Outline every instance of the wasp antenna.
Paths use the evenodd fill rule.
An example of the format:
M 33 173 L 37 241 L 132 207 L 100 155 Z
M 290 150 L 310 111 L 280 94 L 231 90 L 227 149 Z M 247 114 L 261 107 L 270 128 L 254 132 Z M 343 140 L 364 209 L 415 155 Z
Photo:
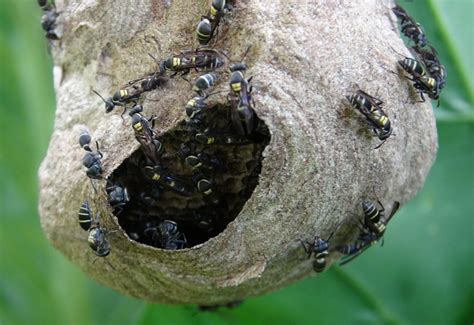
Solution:
M 348 213 L 352 215 L 353 216 L 357 217 L 358 219 L 358 215 L 354 213 L 351 211 L 347 210 L 346 213 Z
M 391 46 L 390 47 L 394 53 L 395 53 L 401 56 L 406 58 L 407 56 L 398 52 Z
M 157 65 L 160 66 L 160 63 L 157 58 L 150 53 L 148 53 L 148 54 Z
M 152 102 L 159 102 L 160 100 L 146 98 L 145 96 L 144 100 Z
M 101 94 L 99 93 L 93 89 L 90 90 L 95 93 L 97 95 L 102 99 L 105 104 L 106 102 L 106 101 L 103 96 L 99 95 Z
M 109 261 L 104 259 L 104 263 L 105 261 L 107 265 L 108 263 L 108 265 L 112 270 L 116 271 L 116 270 Z
M 248 54 L 252 46 L 253 45 L 248 45 L 241 60 L 241 62 L 243 62 Z
M 383 140 L 379 145 L 374 148 L 375 149 L 379 149 L 386 141 L 387 140 Z
M 341 221 L 336 227 L 335 229 L 330 235 L 327 239 L 326 241 L 330 241 L 333 236 L 343 223 L 343 221 Z
M 217 51 L 218 53 L 223 55 L 228 61 L 232 61 L 231 60 L 227 54 L 222 50 L 223 51 Z
M 97 188 L 96 188 L 94 183 L 92 179 L 93 178 L 89 178 L 90 181 L 93 189 L 96 194 L 98 193 Z
M 405 78 L 412 81 L 414 80 L 410 78 L 405 75 L 403 75 L 388 69 L 384 67 L 382 67 L 384 70 L 388 72 L 396 75 L 402 78 Z

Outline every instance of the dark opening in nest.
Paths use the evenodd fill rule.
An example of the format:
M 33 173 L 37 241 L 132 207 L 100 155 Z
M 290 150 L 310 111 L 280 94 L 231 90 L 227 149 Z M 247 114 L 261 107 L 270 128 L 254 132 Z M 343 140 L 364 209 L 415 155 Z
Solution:
M 207 134 L 215 138 L 215 143 L 209 144 L 200 142 L 196 134 L 203 132 L 187 121 L 183 121 L 176 128 L 158 137 L 163 146 L 160 166 L 169 179 L 179 184 L 183 191 L 178 191 L 166 183 L 153 180 L 146 175 L 145 168 L 147 160 L 142 150 L 138 149 L 115 170 L 109 179 L 112 183 L 117 184 L 127 189 L 130 201 L 123 207 L 114 211 L 122 228 L 135 241 L 159 248 L 175 249 L 191 247 L 204 242 L 220 233 L 237 216 L 257 185 L 262 163 L 262 153 L 270 139 L 269 131 L 263 121 L 257 118 L 257 124 L 254 132 L 248 136 L 237 136 L 229 117 L 229 107 L 225 105 L 216 105 L 205 110 L 205 123 L 209 128 Z M 159 226 L 166 220 L 174 222 L 178 229 L 174 237 L 178 244 L 168 246 Z M 212 193 L 205 194 L 197 189 L 197 183 L 204 178 L 212 184 Z M 199 157 L 201 162 L 205 162 L 202 166 L 193 168 L 185 159 L 190 156 Z

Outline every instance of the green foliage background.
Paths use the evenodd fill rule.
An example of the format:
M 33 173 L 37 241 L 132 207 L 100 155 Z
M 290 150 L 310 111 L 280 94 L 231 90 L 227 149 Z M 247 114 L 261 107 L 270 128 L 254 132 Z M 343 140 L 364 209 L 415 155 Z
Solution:
M 40 11 L 33 0 L 0 0 L 0 267 L 0 323 L 83 324 L 168 323 L 206 323 L 216 324 L 259 323 L 266 321 L 276 324 L 315 322 L 322 324 L 472 324 L 474 320 L 474 225 L 473 220 L 474 202 L 474 60 L 473 28 L 474 2 L 470 0 L 455 0 L 401 1 L 402 5 L 423 25 L 428 36 L 437 49 L 449 72 L 447 86 L 442 95 L 442 106 L 437 110 L 440 149 L 437 160 L 421 193 L 401 210 L 390 224 L 383 247 L 374 247 L 344 268 L 334 266 L 320 277 L 308 279 L 272 294 L 246 301 L 240 308 L 212 313 L 197 313 L 194 306 L 183 307 L 151 305 L 123 296 L 90 280 L 48 244 L 41 230 L 37 210 L 38 193 L 37 169 L 45 154 L 53 126 L 55 102 L 52 84 L 52 65 L 39 23 Z

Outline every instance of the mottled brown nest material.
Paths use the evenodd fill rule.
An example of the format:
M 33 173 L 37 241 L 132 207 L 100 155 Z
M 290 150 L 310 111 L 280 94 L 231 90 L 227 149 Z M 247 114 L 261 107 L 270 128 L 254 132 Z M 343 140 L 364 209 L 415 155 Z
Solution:
M 434 115 L 430 103 L 418 103 L 410 82 L 386 71 L 396 71 L 396 61 L 400 59 L 391 47 L 402 53 L 408 53 L 399 36 L 389 2 L 360 0 L 332 1 L 236 1 L 232 16 L 221 28 L 214 47 L 225 50 L 233 60 L 240 60 L 247 46 L 253 45 L 245 60 L 249 66 L 248 76 L 254 76 L 255 111 L 268 127 L 272 138 L 263 153 L 263 166 L 256 188 L 236 219 L 218 236 L 190 249 L 167 251 L 135 243 L 120 231 L 109 235 L 111 255 L 94 263 L 95 257 L 85 241 L 86 235 L 77 224 L 77 210 L 90 191 L 90 183 L 81 164 L 82 152 L 77 143 L 78 131 L 86 124 L 103 149 L 105 173 L 109 175 L 139 147 L 128 122 L 123 125 L 118 113 L 105 114 L 102 101 L 91 92 L 91 87 L 104 94 L 111 94 L 127 81 L 139 77 L 157 68 L 147 53 L 163 59 L 170 53 L 196 47 L 194 30 L 201 15 L 207 11 L 210 0 L 138 1 L 124 0 L 119 2 L 107 1 L 68 2 L 56 1 L 60 15 L 57 26 L 62 40 L 53 44 L 57 106 L 55 128 L 47 155 L 40 169 L 40 209 L 42 226 L 53 244 L 92 278 L 125 294 L 156 303 L 175 303 L 219 304 L 266 293 L 313 274 L 312 266 L 300 244 L 300 240 L 310 240 L 316 235 L 326 238 L 342 221 L 342 226 L 331 241 L 332 245 L 345 243 L 357 235 L 357 220 L 348 210 L 361 214 L 360 202 L 365 198 L 375 200 L 376 194 L 389 210 L 395 199 L 404 204 L 421 188 L 435 157 L 437 140 Z M 385 110 L 392 122 L 394 134 L 379 150 L 373 150 L 379 141 L 349 106 L 345 97 L 360 88 L 385 101 Z M 174 79 L 166 88 L 155 91 L 151 97 L 159 100 L 145 109 L 158 116 L 156 128 L 163 134 L 185 118 L 184 105 L 192 95 L 188 83 Z M 109 230 L 119 227 L 106 217 L 104 222 Z M 211 98 L 216 102 L 225 102 L 225 93 Z M 223 81 L 217 89 L 227 89 L 227 81 Z

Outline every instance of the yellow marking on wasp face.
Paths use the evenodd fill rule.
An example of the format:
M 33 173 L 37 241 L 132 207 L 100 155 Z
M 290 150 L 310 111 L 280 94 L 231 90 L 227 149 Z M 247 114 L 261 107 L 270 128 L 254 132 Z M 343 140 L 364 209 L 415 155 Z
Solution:
M 239 82 L 240 83 L 235 83 L 231 84 L 231 87 L 234 92 L 240 92 L 241 90 L 241 83 Z
M 138 131 L 138 132 L 142 131 L 143 128 L 141 123 L 139 122 L 133 125 L 134 130 Z
M 210 137 L 209 139 L 208 137 L 207 144 L 211 144 L 214 143 L 215 139 L 214 137 Z
M 153 180 L 160 180 L 161 176 L 160 174 L 154 174 L 152 177 Z
M 120 90 L 120 97 L 124 97 L 127 96 L 128 92 L 126 89 L 122 89 L 124 90 Z
M 172 181 L 168 184 L 172 187 L 175 187 L 176 183 L 173 181 Z

